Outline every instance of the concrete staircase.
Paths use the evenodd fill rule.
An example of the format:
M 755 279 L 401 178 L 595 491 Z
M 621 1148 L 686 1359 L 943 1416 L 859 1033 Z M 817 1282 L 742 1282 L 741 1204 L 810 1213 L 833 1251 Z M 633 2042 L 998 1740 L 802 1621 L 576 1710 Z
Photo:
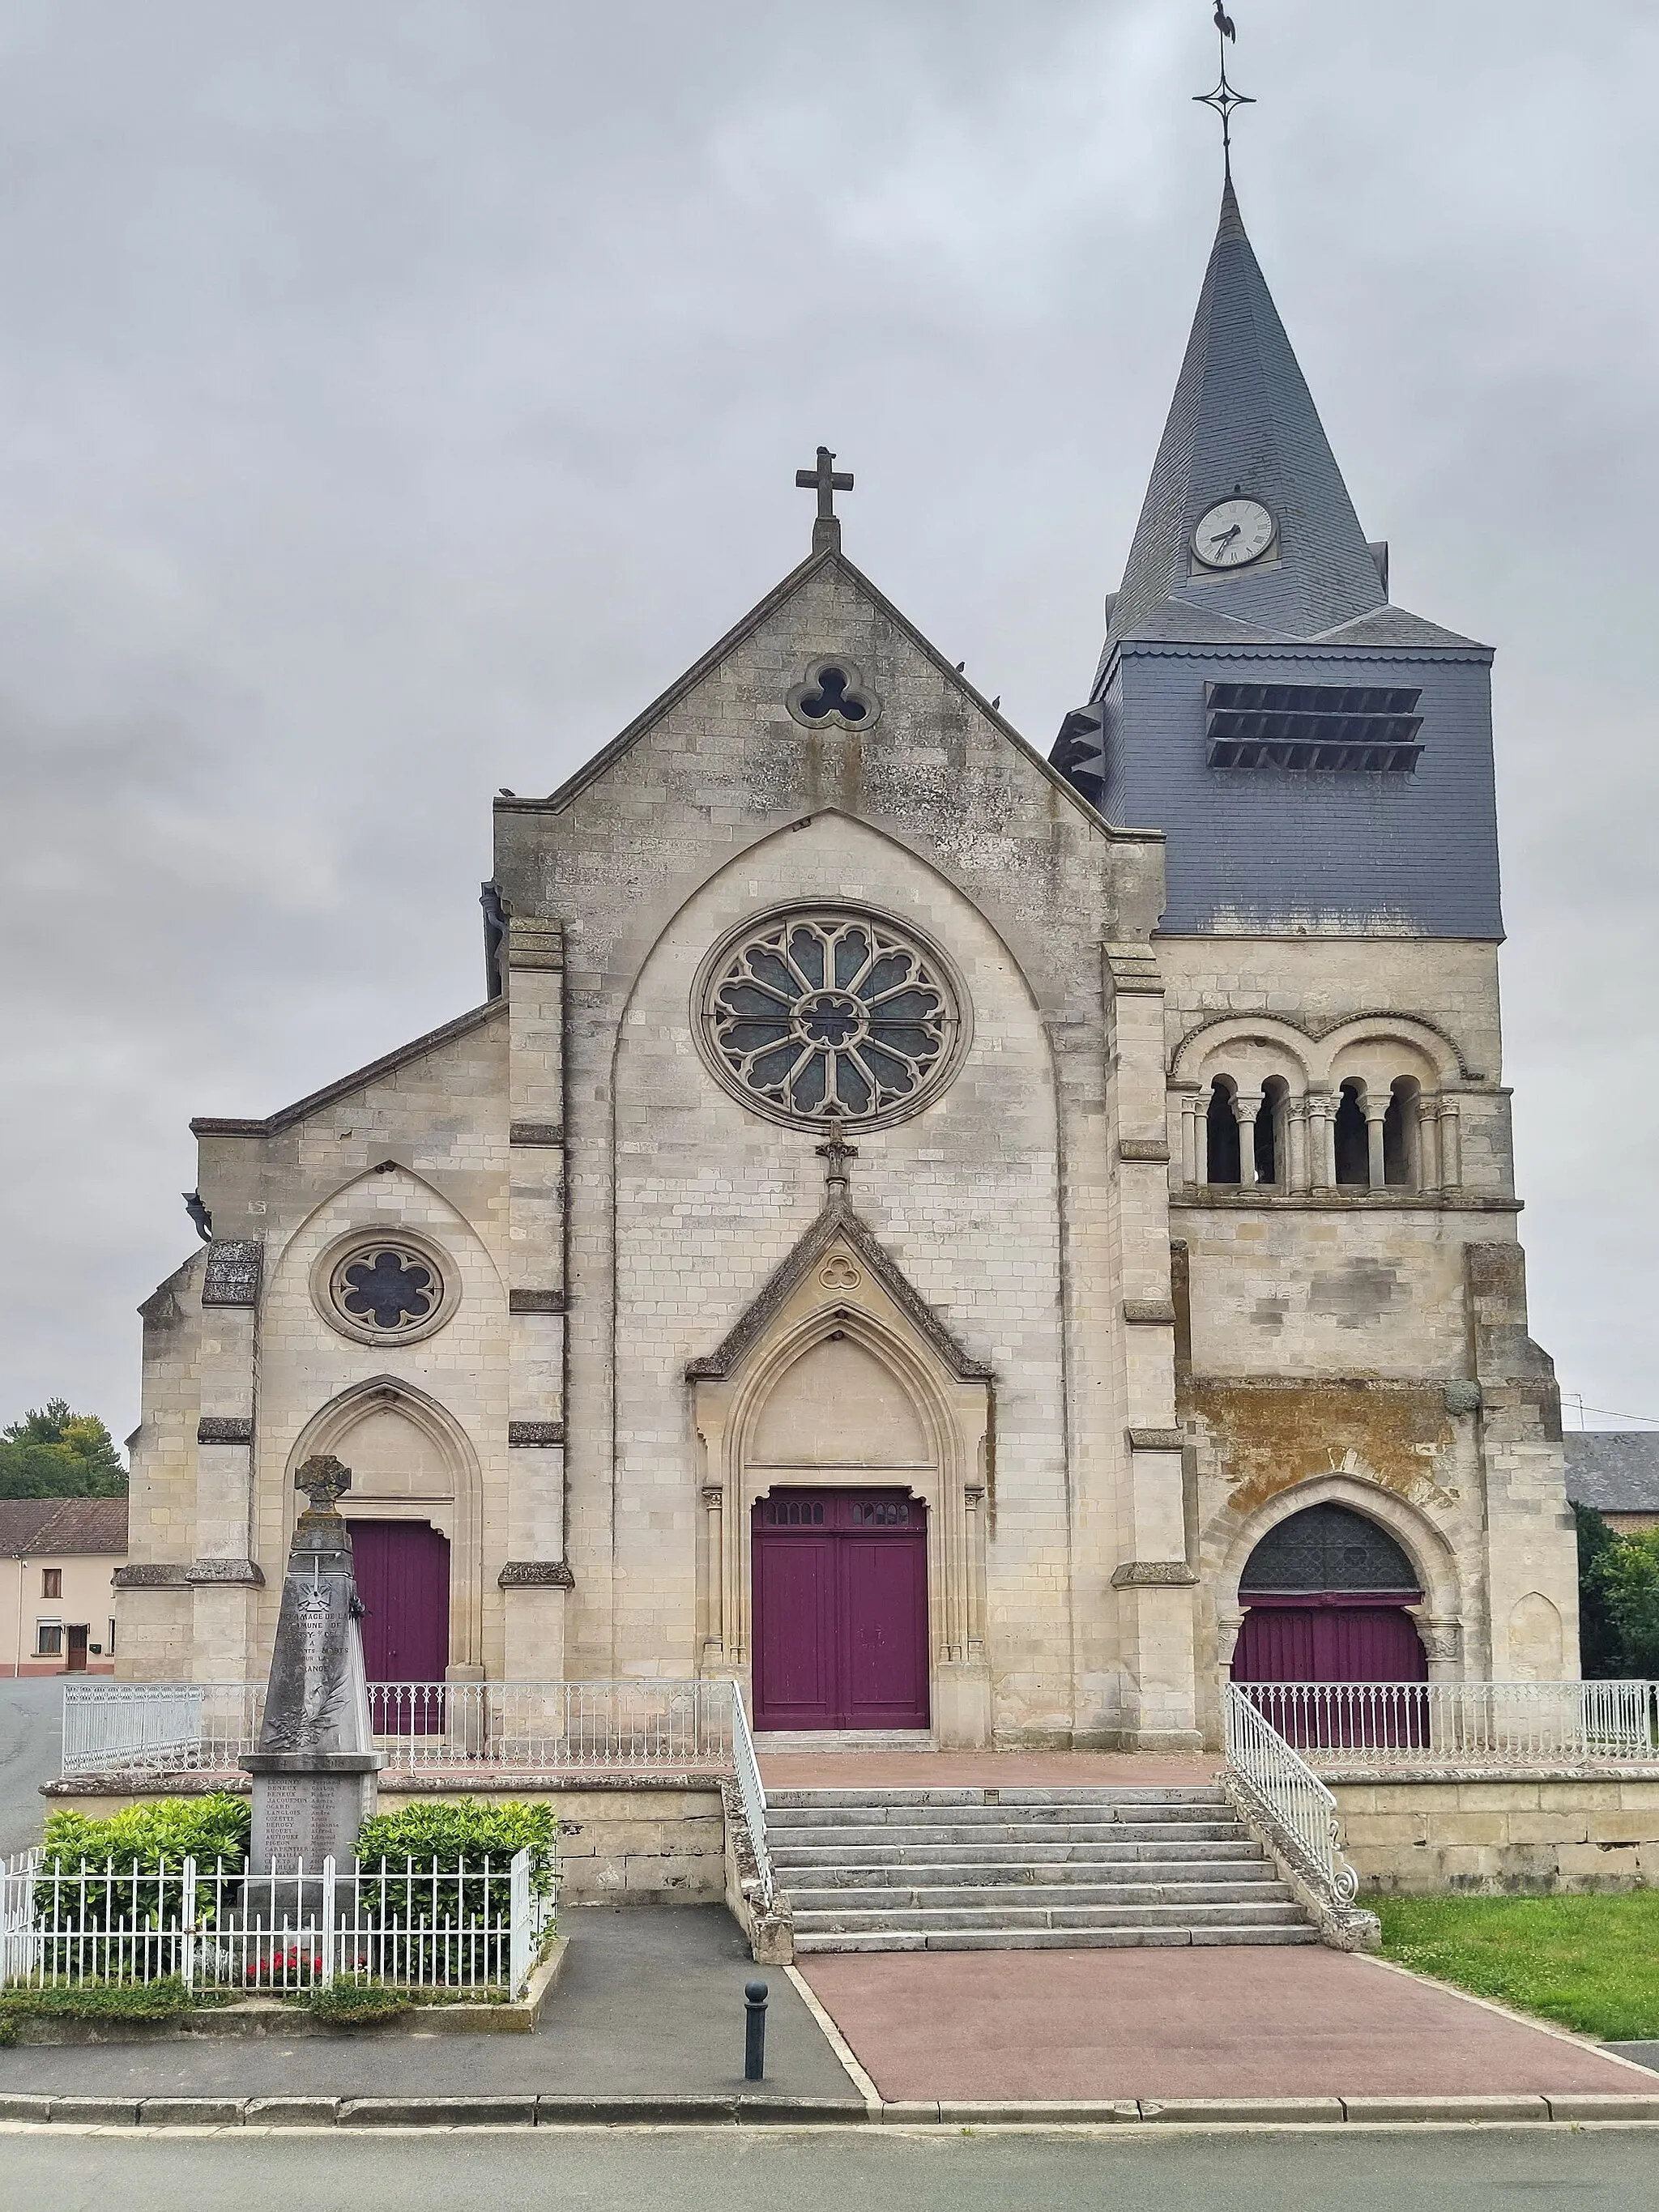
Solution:
M 1319 1936 L 1216 1786 L 1111 1788 L 781 1790 L 768 1793 L 768 1839 L 779 1887 L 792 1905 L 798 1953 L 1314 1943 Z

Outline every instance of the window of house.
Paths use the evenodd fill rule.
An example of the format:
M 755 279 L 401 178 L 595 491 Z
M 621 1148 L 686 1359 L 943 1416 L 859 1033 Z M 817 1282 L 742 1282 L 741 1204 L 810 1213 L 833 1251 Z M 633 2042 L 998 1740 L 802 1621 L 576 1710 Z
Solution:
M 60 1568 L 52 1567 L 42 1569 L 41 1595 L 44 1598 L 57 1599 L 62 1597 L 62 1571 Z
M 43 1620 L 37 1621 L 36 1656 L 60 1656 L 63 1650 L 63 1623 L 59 1620 Z

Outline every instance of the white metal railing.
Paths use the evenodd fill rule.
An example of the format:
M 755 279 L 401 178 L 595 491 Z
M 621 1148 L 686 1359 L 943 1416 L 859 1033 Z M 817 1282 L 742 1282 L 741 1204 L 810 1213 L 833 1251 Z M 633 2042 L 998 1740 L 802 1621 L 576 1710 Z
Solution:
M 334 1862 L 253 1875 L 235 1862 L 95 1864 L 50 1858 L 39 1849 L 14 1862 L 0 1880 L 0 1987 L 58 1988 L 176 1979 L 187 1990 L 214 1988 L 289 1996 L 339 1982 L 440 1992 L 522 1995 L 552 1923 L 553 1878 L 526 1848 L 508 1861 L 485 1859 L 450 1868 L 405 1859 Z
M 732 1684 L 730 1707 L 732 1759 L 739 1796 L 755 1859 L 763 1908 L 769 1911 L 775 1899 L 775 1881 L 767 1832 L 767 1802 L 748 1719 L 738 1686 Z
M 732 1769 L 734 1688 L 729 1681 L 642 1680 L 596 1683 L 520 1682 L 371 1684 L 368 1692 L 374 1739 L 393 1770 L 469 1770 L 487 1765 L 529 1773 L 607 1768 Z M 233 1771 L 240 1754 L 256 1749 L 264 1686 L 252 1684 L 118 1684 L 100 1681 L 65 1686 L 63 1771 L 66 1776 L 134 1769 L 149 1771 Z
M 131 1768 L 193 1771 L 232 1769 L 240 1753 L 255 1748 L 264 1685 L 240 1682 L 174 1683 L 121 1683 L 102 1680 L 64 1684 L 62 1770 L 65 1775 Z
M 1340 1856 L 1337 1806 L 1332 1792 L 1264 1716 L 1244 1688 L 1230 1684 L 1223 1687 L 1227 1759 L 1235 1780 L 1273 1824 L 1292 1856 L 1301 1862 L 1304 1871 L 1337 1905 L 1351 1905 L 1358 1892 L 1358 1875 Z
M 394 1767 L 420 1769 L 485 1761 L 535 1772 L 599 1767 L 731 1768 L 732 1685 L 724 1681 L 642 1679 L 620 1681 L 370 1685 L 369 1699 L 376 1743 Z
M 1279 1737 L 1316 1765 L 1354 1763 L 1382 1767 L 1516 1767 L 1659 1759 L 1654 1726 L 1654 1684 L 1641 1680 L 1550 1682 L 1273 1683 L 1231 1686 L 1268 1722 Z

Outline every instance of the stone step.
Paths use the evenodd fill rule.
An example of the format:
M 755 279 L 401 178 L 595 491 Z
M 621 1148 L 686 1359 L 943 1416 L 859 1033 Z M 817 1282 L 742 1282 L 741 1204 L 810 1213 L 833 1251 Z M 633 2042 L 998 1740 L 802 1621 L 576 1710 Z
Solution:
M 1019 1850 L 1044 1844 L 1119 1846 L 1182 1845 L 1236 1841 L 1241 1833 L 1237 1822 L 1220 1819 L 1155 1824 L 1068 1824 L 1036 1826 L 1023 1823 L 902 1826 L 859 1823 L 789 1826 L 775 1825 L 768 1815 L 768 1842 L 780 1848 L 818 1845 L 849 1849 L 888 1846 L 905 1851 L 982 1844 Z
M 990 1887 L 970 1885 L 858 1887 L 852 1885 L 791 1886 L 788 1893 L 799 1925 L 804 1914 L 833 1913 L 842 1918 L 898 1911 L 971 1909 L 994 1915 L 1110 1906 L 1164 1906 L 1282 1905 L 1293 1901 L 1287 1887 L 1270 1878 L 1261 1881 L 1123 1884 L 1076 1883 L 1062 1885 L 1013 1883 Z
M 847 1899 L 832 1909 L 794 1908 L 797 1933 L 823 1932 L 851 1927 L 878 1931 L 887 1929 L 921 1931 L 983 1928 L 1195 1928 L 1211 1924 L 1268 1927 L 1301 1923 L 1301 1911 L 1291 1899 L 1268 1903 L 1074 1904 L 1067 1900 L 1026 1906 L 1001 1897 L 945 1907 L 933 1905 L 894 1906 L 865 1899 Z
M 1264 1863 L 1259 1849 L 1248 1837 L 1237 1834 L 1208 1840 L 1160 1840 L 1155 1843 L 1012 1843 L 998 1840 L 926 1845 L 908 1850 L 887 1840 L 854 1844 L 849 1840 L 802 1842 L 768 1832 L 774 1864 L 809 1872 L 818 1868 L 854 1864 L 871 1868 L 898 1866 L 976 1868 L 1012 1864 L 1038 1868 L 1123 1868 Z
M 818 1867 L 805 1874 L 791 1874 L 787 1886 L 792 1898 L 839 1896 L 848 1891 L 873 1899 L 905 1890 L 935 1897 L 947 1891 L 964 1896 L 1009 1896 L 1012 1891 L 1036 1891 L 1041 1896 L 1125 1898 L 1149 1896 L 1261 1896 L 1260 1892 L 1281 1887 L 1272 1866 L 1247 1863 L 1215 1871 L 1187 1866 L 1103 1875 L 1085 1866 L 1056 1877 L 1052 1866 L 1034 1870 L 1013 1866 L 998 1881 L 983 1881 L 977 1867 Z
M 921 1805 L 957 1808 L 981 1807 L 994 1813 L 1001 1807 L 1028 1808 L 1178 1805 L 1225 1806 L 1225 1794 L 1213 1784 L 1188 1785 L 1105 1788 L 1002 1789 L 991 1792 L 977 1788 L 769 1789 L 767 1792 L 769 1808 L 835 1809 L 843 1808 Z
M 795 1947 L 798 1954 L 959 1950 L 1042 1950 L 1193 1947 L 1279 1947 L 1316 1943 L 1317 1932 L 1306 1923 L 1266 1928 L 1222 1926 L 1202 1929 L 1148 1929 L 939 1930 L 929 1933 L 853 1929 L 834 1933 L 797 1934 Z
M 841 1826 L 845 1825 L 904 1826 L 1018 1825 L 1037 1830 L 1051 1826 L 1158 1826 L 1234 1819 L 1226 1803 L 1197 1800 L 1174 1804 L 1141 1802 L 1121 1805 L 1084 1803 L 1048 1805 L 882 1803 L 781 1805 L 769 1798 L 768 1821 L 781 1827 Z

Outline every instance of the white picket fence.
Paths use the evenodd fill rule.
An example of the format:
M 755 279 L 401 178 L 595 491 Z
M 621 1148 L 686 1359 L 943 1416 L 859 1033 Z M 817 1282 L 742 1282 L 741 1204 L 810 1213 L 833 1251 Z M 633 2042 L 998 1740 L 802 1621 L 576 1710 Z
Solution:
M 456 2001 L 495 1992 L 521 1996 L 552 1925 L 554 1875 L 536 1873 L 532 1850 L 444 1869 L 410 1858 L 292 1867 L 256 1875 L 220 1861 L 206 1866 L 190 1857 L 152 1869 L 51 1860 L 39 1849 L 13 1861 L 0 1881 L 0 1987 L 58 1988 L 177 1979 L 188 1990 L 222 1989 L 282 1996 L 341 1982 L 453 1994 Z
M 732 1771 L 733 1686 L 729 1681 L 644 1680 L 605 1682 L 372 1683 L 368 1693 L 375 1741 L 392 1770 L 461 1771 L 485 1766 L 544 1774 L 608 1768 L 672 1768 Z M 100 1680 L 65 1684 L 62 1771 L 66 1775 L 117 1771 L 233 1771 L 241 1753 L 256 1749 L 264 1686 L 252 1683 L 116 1683 Z

